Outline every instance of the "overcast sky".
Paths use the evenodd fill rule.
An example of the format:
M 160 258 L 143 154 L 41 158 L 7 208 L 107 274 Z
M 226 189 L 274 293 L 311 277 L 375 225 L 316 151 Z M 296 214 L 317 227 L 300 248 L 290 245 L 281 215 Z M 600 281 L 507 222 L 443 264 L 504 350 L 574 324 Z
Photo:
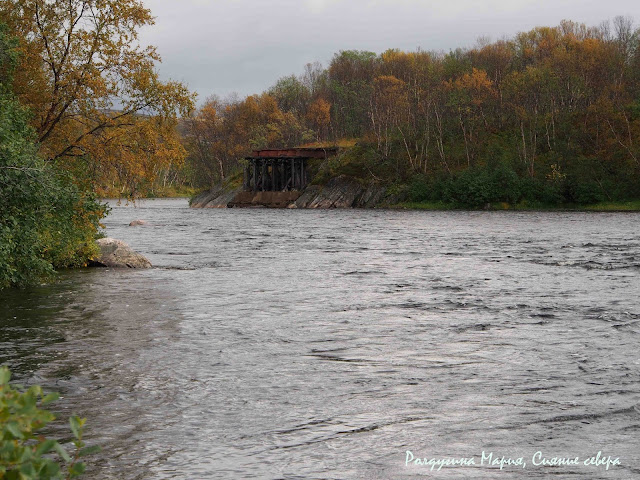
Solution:
M 141 37 L 142 42 L 157 46 L 163 61 L 159 68 L 162 78 L 182 81 L 199 94 L 199 103 L 212 93 L 223 97 L 235 91 L 241 96 L 262 92 L 284 76 L 302 73 L 305 63 L 320 61 L 325 67 L 336 52 L 350 49 L 367 50 L 379 53 L 390 48 L 412 51 L 417 49 L 449 51 L 458 47 L 472 47 L 480 36 L 494 40 L 539 26 L 556 26 L 563 18 L 594 25 L 618 15 L 629 15 L 640 23 L 640 1 L 634 0 L 331 0 L 143 0 L 156 18 L 156 25 L 143 29 Z

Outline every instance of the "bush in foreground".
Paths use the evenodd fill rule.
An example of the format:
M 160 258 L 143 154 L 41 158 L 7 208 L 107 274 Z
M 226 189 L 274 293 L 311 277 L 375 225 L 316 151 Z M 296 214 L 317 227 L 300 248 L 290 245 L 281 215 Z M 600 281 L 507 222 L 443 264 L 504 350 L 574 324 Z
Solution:
M 24 392 L 9 386 L 10 372 L 7 367 L 0 367 L 0 480 L 47 480 L 70 479 L 80 476 L 85 470 L 85 465 L 79 462 L 79 458 L 98 451 L 100 447 L 85 447 L 82 437 L 85 420 L 74 416 L 70 420 L 70 427 L 74 437 L 75 453 L 72 457 L 58 441 L 43 437 L 40 431 L 56 417 L 50 412 L 40 408 L 48 405 L 59 397 L 56 393 L 45 395 L 40 386 L 33 386 Z

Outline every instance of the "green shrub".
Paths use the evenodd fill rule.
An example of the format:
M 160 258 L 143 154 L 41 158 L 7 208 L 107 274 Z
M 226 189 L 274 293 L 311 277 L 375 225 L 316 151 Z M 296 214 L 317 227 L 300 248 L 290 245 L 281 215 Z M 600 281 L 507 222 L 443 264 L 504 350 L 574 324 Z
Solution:
M 5 36 L 6 28 L 0 24 L 0 289 L 9 286 L 24 286 L 32 284 L 53 273 L 54 268 L 83 266 L 87 260 L 98 252 L 94 241 L 99 231 L 99 221 L 107 213 L 107 207 L 99 203 L 90 191 L 90 186 L 79 188 L 77 182 L 50 162 L 46 162 L 38 157 L 33 139 L 34 135 L 28 124 L 29 115 L 9 91 L 11 80 L 11 70 L 16 57 L 15 50 L 16 41 Z
M 98 252 L 94 241 L 99 228 L 99 221 L 106 213 L 106 207 L 98 203 L 93 195 L 81 192 L 69 176 L 61 173 L 38 157 L 31 139 L 31 132 L 27 124 L 26 115 L 14 99 L 0 95 L 0 287 L 30 285 L 51 274 L 55 268 L 83 266 L 89 258 Z
M 442 194 L 444 200 L 463 207 L 475 208 L 496 202 L 503 202 L 514 204 L 520 201 L 523 196 L 522 182 L 515 171 L 505 163 L 501 162 L 493 167 L 475 168 L 464 170 L 447 182 Z
M 520 186 L 522 199 L 533 205 L 557 205 L 562 203 L 566 200 L 563 194 L 564 185 L 562 182 L 546 181 L 546 182 L 536 178 L 525 177 L 520 179 Z
M 424 202 L 431 199 L 431 193 L 433 189 L 432 182 L 429 182 L 427 178 L 423 176 L 415 176 L 410 182 L 408 186 L 408 190 L 407 195 L 409 202 Z
M 593 204 L 605 200 L 605 196 L 600 185 L 593 181 L 583 180 L 581 181 L 573 180 L 568 183 L 568 200 L 580 204 Z
M 491 185 L 491 202 L 505 202 L 514 204 L 521 200 L 522 196 L 521 180 L 515 171 L 505 163 L 500 163 L 489 173 L 489 181 Z
M 40 431 L 56 417 L 50 412 L 40 408 L 48 405 L 59 397 L 55 393 L 44 395 L 40 386 L 33 386 L 22 392 L 9 386 L 10 372 L 7 367 L 0 367 L 0 479 L 13 480 L 46 480 L 71 479 L 80 476 L 85 470 L 85 464 L 78 462 L 79 458 L 98 451 L 99 447 L 86 447 L 82 439 L 85 420 L 74 416 L 70 420 L 70 426 L 74 439 L 75 453 L 72 458 L 58 441 L 45 438 Z M 63 463 L 64 468 L 59 464 Z

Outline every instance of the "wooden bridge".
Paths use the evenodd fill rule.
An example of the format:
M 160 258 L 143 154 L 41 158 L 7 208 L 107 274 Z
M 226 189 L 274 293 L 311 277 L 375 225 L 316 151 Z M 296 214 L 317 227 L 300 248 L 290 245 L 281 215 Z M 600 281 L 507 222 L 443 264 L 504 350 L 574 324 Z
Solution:
M 308 160 L 314 158 L 322 159 L 337 154 L 337 146 L 327 148 L 303 148 L 281 149 L 265 149 L 253 151 L 253 155 L 245 158 L 248 162 L 244 172 L 244 190 L 253 192 L 266 191 L 278 192 L 291 191 L 302 191 L 307 185 L 309 180 L 307 170 Z

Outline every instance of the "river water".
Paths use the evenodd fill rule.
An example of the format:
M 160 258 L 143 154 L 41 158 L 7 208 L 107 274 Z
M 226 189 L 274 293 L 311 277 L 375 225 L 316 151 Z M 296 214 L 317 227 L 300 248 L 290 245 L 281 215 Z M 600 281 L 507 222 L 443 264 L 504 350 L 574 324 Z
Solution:
M 152 261 L 153 270 L 96 269 L 61 273 L 56 283 L 22 291 L 0 292 L 0 359 L 23 385 L 36 383 L 63 394 L 56 407 L 62 419 L 73 412 L 88 417 L 87 440 L 102 445 L 102 452 L 88 460 L 90 479 L 382 479 L 640 478 L 640 215 L 633 213 L 440 212 L 352 210 L 190 209 L 185 200 L 146 200 L 134 206 L 116 205 L 105 221 L 107 235 L 124 240 Z M 416 464 L 416 459 L 473 459 L 475 463 L 438 468 Z M 580 458 L 576 465 L 542 466 L 542 458 Z M 128 227 L 133 219 L 146 219 L 151 225 Z M 487 465 L 504 457 L 503 468 Z M 64 435 L 64 425 L 56 425 L 54 433 Z

